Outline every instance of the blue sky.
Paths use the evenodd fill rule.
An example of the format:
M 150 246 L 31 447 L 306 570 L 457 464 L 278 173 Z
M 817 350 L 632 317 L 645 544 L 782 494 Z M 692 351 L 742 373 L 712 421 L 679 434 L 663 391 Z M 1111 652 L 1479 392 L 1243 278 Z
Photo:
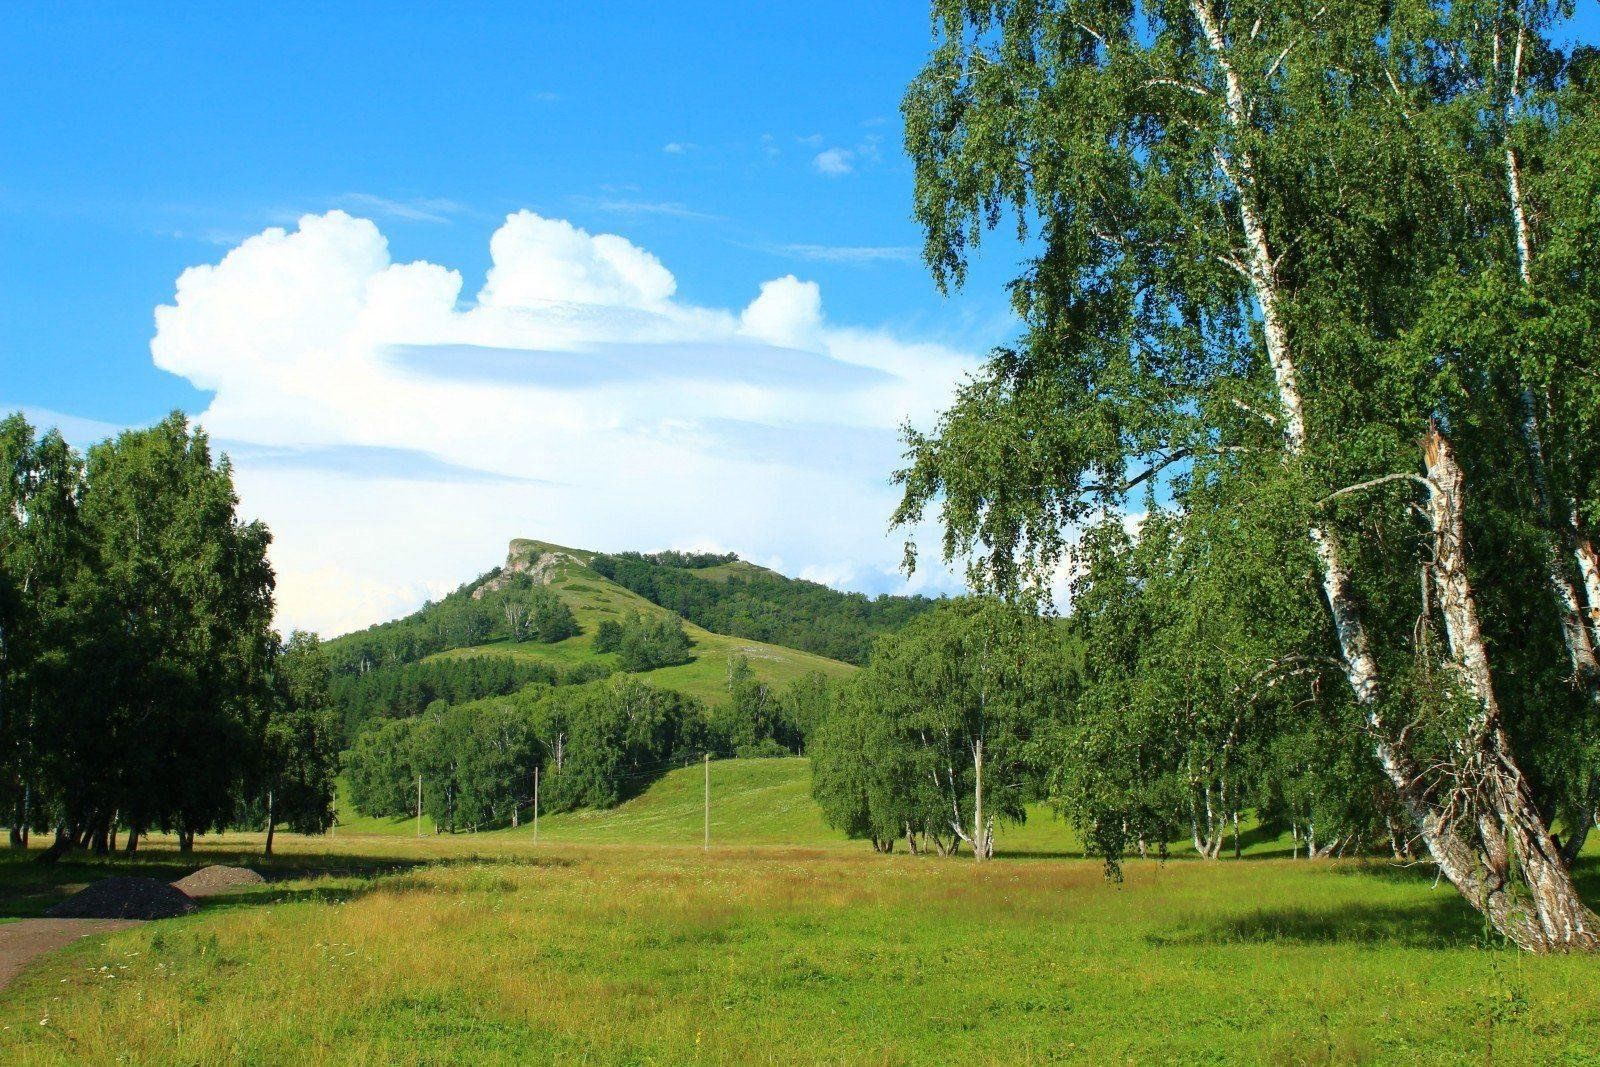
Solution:
M 920 262 L 897 106 L 931 39 L 924 1 L 669 4 L 526 4 L 312 5 L 5 4 L 0 11 L 0 403 L 58 423 L 79 445 L 180 408 L 199 418 L 235 460 L 243 511 L 272 525 L 281 623 L 338 632 L 402 613 L 492 566 L 515 535 L 601 549 L 714 548 L 848 589 L 954 591 L 957 576 L 933 566 L 909 581 L 897 571 L 902 535 L 886 531 L 901 421 L 928 425 L 962 375 L 1013 329 L 1003 290 L 1020 252 L 996 234 L 961 295 L 941 298 Z M 1596 4 L 1585 1 L 1572 35 L 1600 41 Z
M 478 278 L 488 266 L 486 237 L 508 212 L 526 207 L 597 232 L 620 232 L 670 264 L 686 299 L 727 307 L 750 299 L 755 281 L 794 271 L 823 285 L 833 318 L 981 339 L 1005 305 L 992 285 L 954 307 L 939 299 L 914 253 L 919 237 L 909 215 L 909 169 L 898 148 L 897 100 L 929 41 L 925 3 L 697 4 L 692 16 L 675 4 L 616 2 L 604 4 L 415 5 L 399 20 L 388 5 L 264 5 L 244 16 L 237 5 L 188 5 L 181 18 L 162 18 L 153 5 L 8 5 L 0 20 L 0 113 L 5 145 L 0 180 L 0 278 L 6 294 L 0 316 L 5 398 L 121 423 L 149 420 L 176 406 L 199 411 L 206 397 L 148 361 L 152 307 L 170 298 L 177 273 L 269 225 L 290 225 L 302 213 L 338 207 L 379 221 L 397 259 L 431 259 Z M 850 174 L 822 175 L 811 162 L 830 149 L 849 153 Z
M 959 373 L 1010 328 L 1002 284 L 1014 256 L 1001 257 L 966 295 L 941 299 L 919 261 L 896 109 L 930 39 L 925 3 L 679 6 L 628 2 L 602 5 L 414 5 L 400 20 L 388 4 L 281 4 L 253 11 L 196 5 L 177 18 L 152 5 L 8 5 L 0 16 L 0 243 L 0 403 L 58 416 L 81 442 L 179 408 L 200 416 L 237 461 L 244 509 L 274 526 L 283 621 L 337 630 L 400 612 L 497 562 L 505 539 L 523 534 L 605 548 L 711 545 L 843 586 L 899 590 L 899 538 L 885 532 L 899 418 L 929 419 Z M 502 323 L 487 346 L 460 343 L 484 330 L 460 323 L 420 343 L 395 335 L 393 370 L 417 388 L 352 376 L 341 388 L 384 399 L 370 422 L 347 402 L 307 416 L 289 405 L 326 406 L 230 346 L 258 310 L 237 303 L 262 278 L 238 269 L 203 355 L 151 359 L 155 308 L 173 304 L 180 274 L 221 259 L 251 236 L 333 211 L 373 222 L 381 236 L 343 230 L 338 255 L 376 239 L 393 265 L 422 261 L 460 275 L 459 304 L 474 303 L 493 264 L 490 239 L 518 211 L 593 236 L 615 234 L 671 272 L 671 304 L 637 309 L 638 329 L 618 326 L 618 311 L 558 346 Z M 538 407 L 543 433 L 512 425 L 481 441 L 459 410 L 416 433 L 376 424 L 433 418 L 427 398 L 444 392 L 469 409 Z M 740 323 L 764 283 L 792 276 L 800 309 L 834 340 Z M 738 377 L 749 396 L 708 398 L 706 377 Z M 841 417 L 832 409 L 875 390 L 877 411 Z M 317 270 L 289 252 L 260 271 Z M 649 396 L 617 396 L 606 382 L 621 375 Z M 586 250 L 566 248 L 563 270 L 584 272 Z M 302 329 L 338 332 L 344 320 L 332 312 Z M 920 579 L 930 590 L 956 587 L 947 572 Z M 700 460 L 718 449 L 743 458 L 731 466 Z M 919 343 L 938 347 L 933 360 L 909 358 Z M 899 375 L 891 398 L 871 379 Z M 838 356 L 865 343 L 876 356 Z

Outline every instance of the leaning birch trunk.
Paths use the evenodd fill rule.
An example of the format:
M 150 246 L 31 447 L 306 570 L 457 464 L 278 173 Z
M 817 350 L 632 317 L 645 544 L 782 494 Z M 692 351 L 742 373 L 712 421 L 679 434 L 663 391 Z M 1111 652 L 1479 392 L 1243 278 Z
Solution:
M 1523 943 L 1516 935 L 1528 932 L 1525 924 L 1513 921 L 1504 887 L 1486 886 L 1481 874 L 1487 849 L 1465 840 L 1448 817 L 1429 802 L 1421 769 L 1408 749 L 1393 739 L 1380 711 L 1380 676 L 1364 620 L 1335 533 L 1314 522 L 1307 529 L 1318 562 L 1347 681 L 1366 718 L 1378 760 L 1441 871 L 1473 906 L 1485 914 L 1501 931 Z M 1283 414 L 1282 428 L 1286 453 L 1295 458 L 1306 449 L 1305 414 L 1295 363 L 1280 305 L 1280 286 L 1263 216 L 1258 207 L 1253 169 L 1248 152 L 1232 160 L 1219 151 L 1218 162 L 1234 189 L 1246 247 L 1246 277 L 1260 309 L 1265 344 Z M 1191 6 L 1224 81 L 1223 123 L 1239 132 L 1248 126 L 1248 112 L 1242 80 L 1232 64 L 1214 0 L 1191 0 Z M 1537 949 L 1545 943 L 1537 941 L 1524 947 Z
M 1600 646 L 1600 553 L 1596 549 L 1592 538 L 1588 535 L 1587 528 L 1581 524 L 1578 514 L 1575 509 L 1572 515 L 1572 526 L 1579 534 L 1574 550 L 1579 562 L 1579 566 L 1586 592 L 1588 605 L 1588 617 L 1592 641 Z
M 1447 439 L 1433 426 L 1426 437 L 1424 452 L 1430 492 L 1426 510 L 1433 537 L 1434 559 L 1431 572 L 1454 664 L 1463 684 L 1477 706 L 1475 720 L 1458 756 L 1466 766 L 1461 804 L 1476 821 L 1484 861 L 1471 885 L 1480 897 L 1473 902 L 1489 915 L 1498 929 L 1524 948 L 1539 951 L 1600 948 L 1600 920 L 1581 902 L 1559 848 L 1538 811 L 1504 730 L 1467 565 L 1463 506 L 1464 476 Z M 1519 901 L 1512 893 L 1512 864 L 1519 864 L 1529 899 Z

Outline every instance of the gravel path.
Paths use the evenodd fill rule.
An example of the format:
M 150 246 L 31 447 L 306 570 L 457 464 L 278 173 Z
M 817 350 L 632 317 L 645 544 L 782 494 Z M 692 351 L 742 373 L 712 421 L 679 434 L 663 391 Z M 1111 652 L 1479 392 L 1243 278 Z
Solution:
M 40 955 L 63 947 L 83 937 L 119 930 L 140 924 L 137 920 L 110 919 L 30 918 L 0 925 L 0 990 L 5 989 L 27 964 Z

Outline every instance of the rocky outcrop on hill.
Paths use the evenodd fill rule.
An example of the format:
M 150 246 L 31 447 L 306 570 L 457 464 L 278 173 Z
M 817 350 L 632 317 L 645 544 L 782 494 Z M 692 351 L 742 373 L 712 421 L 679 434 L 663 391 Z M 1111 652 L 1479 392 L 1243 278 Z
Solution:
M 583 561 L 566 551 L 550 549 L 538 543 L 516 538 L 510 544 L 507 559 L 498 574 L 479 585 L 472 593 L 473 599 L 480 599 L 486 594 L 499 591 L 507 587 L 517 575 L 528 575 L 535 584 L 547 585 L 561 564 L 583 565 Z

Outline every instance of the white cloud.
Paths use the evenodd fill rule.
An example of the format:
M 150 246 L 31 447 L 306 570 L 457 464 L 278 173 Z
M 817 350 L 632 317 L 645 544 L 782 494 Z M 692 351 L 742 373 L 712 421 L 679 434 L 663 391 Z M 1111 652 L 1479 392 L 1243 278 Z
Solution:
M 678 155 L 686 154 L 697 146 L 689 142 L 679 142 L 675 141 L 667 143 L 663 146 L 662 151 L 667 154 Z
M 183 271 L 172 304 L 156 309 L 155 363 L 216 394 L 200 419 L 217 440 L 233 443 L 243 508 L 273 526 L 281 624 L 336 632 L 398 615 L 500 561 L 507 539 L 524 535 L 600 549 L 726 544 L 753 558 L 785 558 L 820 575 L 858 574 L 875 586 L 892 579 L 901 539 L 885 530 L 897 496 L 887 479 L 899 453 L 895 429 L 907 416 L 926 424 L 974 359 L 944 346 L 828 322 L 819 286 L 791 275 L 761 283 L 739 310 L 697 306 L 678 298 L 676 278 L 654 255 L 616 234 L 597 234 L 525 211 L 510 215 L 490 239 L 491 266 L 475 297 L 464 297 L 461 273 L 429 262 L 395 263 L 377 225 L 336 210 L 249 237 L 215 263 Z M 935 570 L 917 580 L 948 588 L 949 576 Z
M 653 255 L 612 234 L 593 236 L 563 220 L 547 219 L 525 210 L 508 217 L 504 225 L 491 237 L 490 251 L 493 263 L 478 301 L 484 306 L 529 307 L 551 302 L 566 302 L 648 309 L 660 307 L 676 290 L 676 280 Z
M 812 159 L 812 165 L 818 172 L 828 176 L 839 176 L 852 173 L 854 153 L 850 149 L 830 148 L 819 153 Z
M 740 315 L 741 333 L 783 347 L 806 349 L 816 346 L 822 324 L 822 309 L 820 287 L 814 282 L 802 282 L 791 274 L 762 284 L 759 295 Z

